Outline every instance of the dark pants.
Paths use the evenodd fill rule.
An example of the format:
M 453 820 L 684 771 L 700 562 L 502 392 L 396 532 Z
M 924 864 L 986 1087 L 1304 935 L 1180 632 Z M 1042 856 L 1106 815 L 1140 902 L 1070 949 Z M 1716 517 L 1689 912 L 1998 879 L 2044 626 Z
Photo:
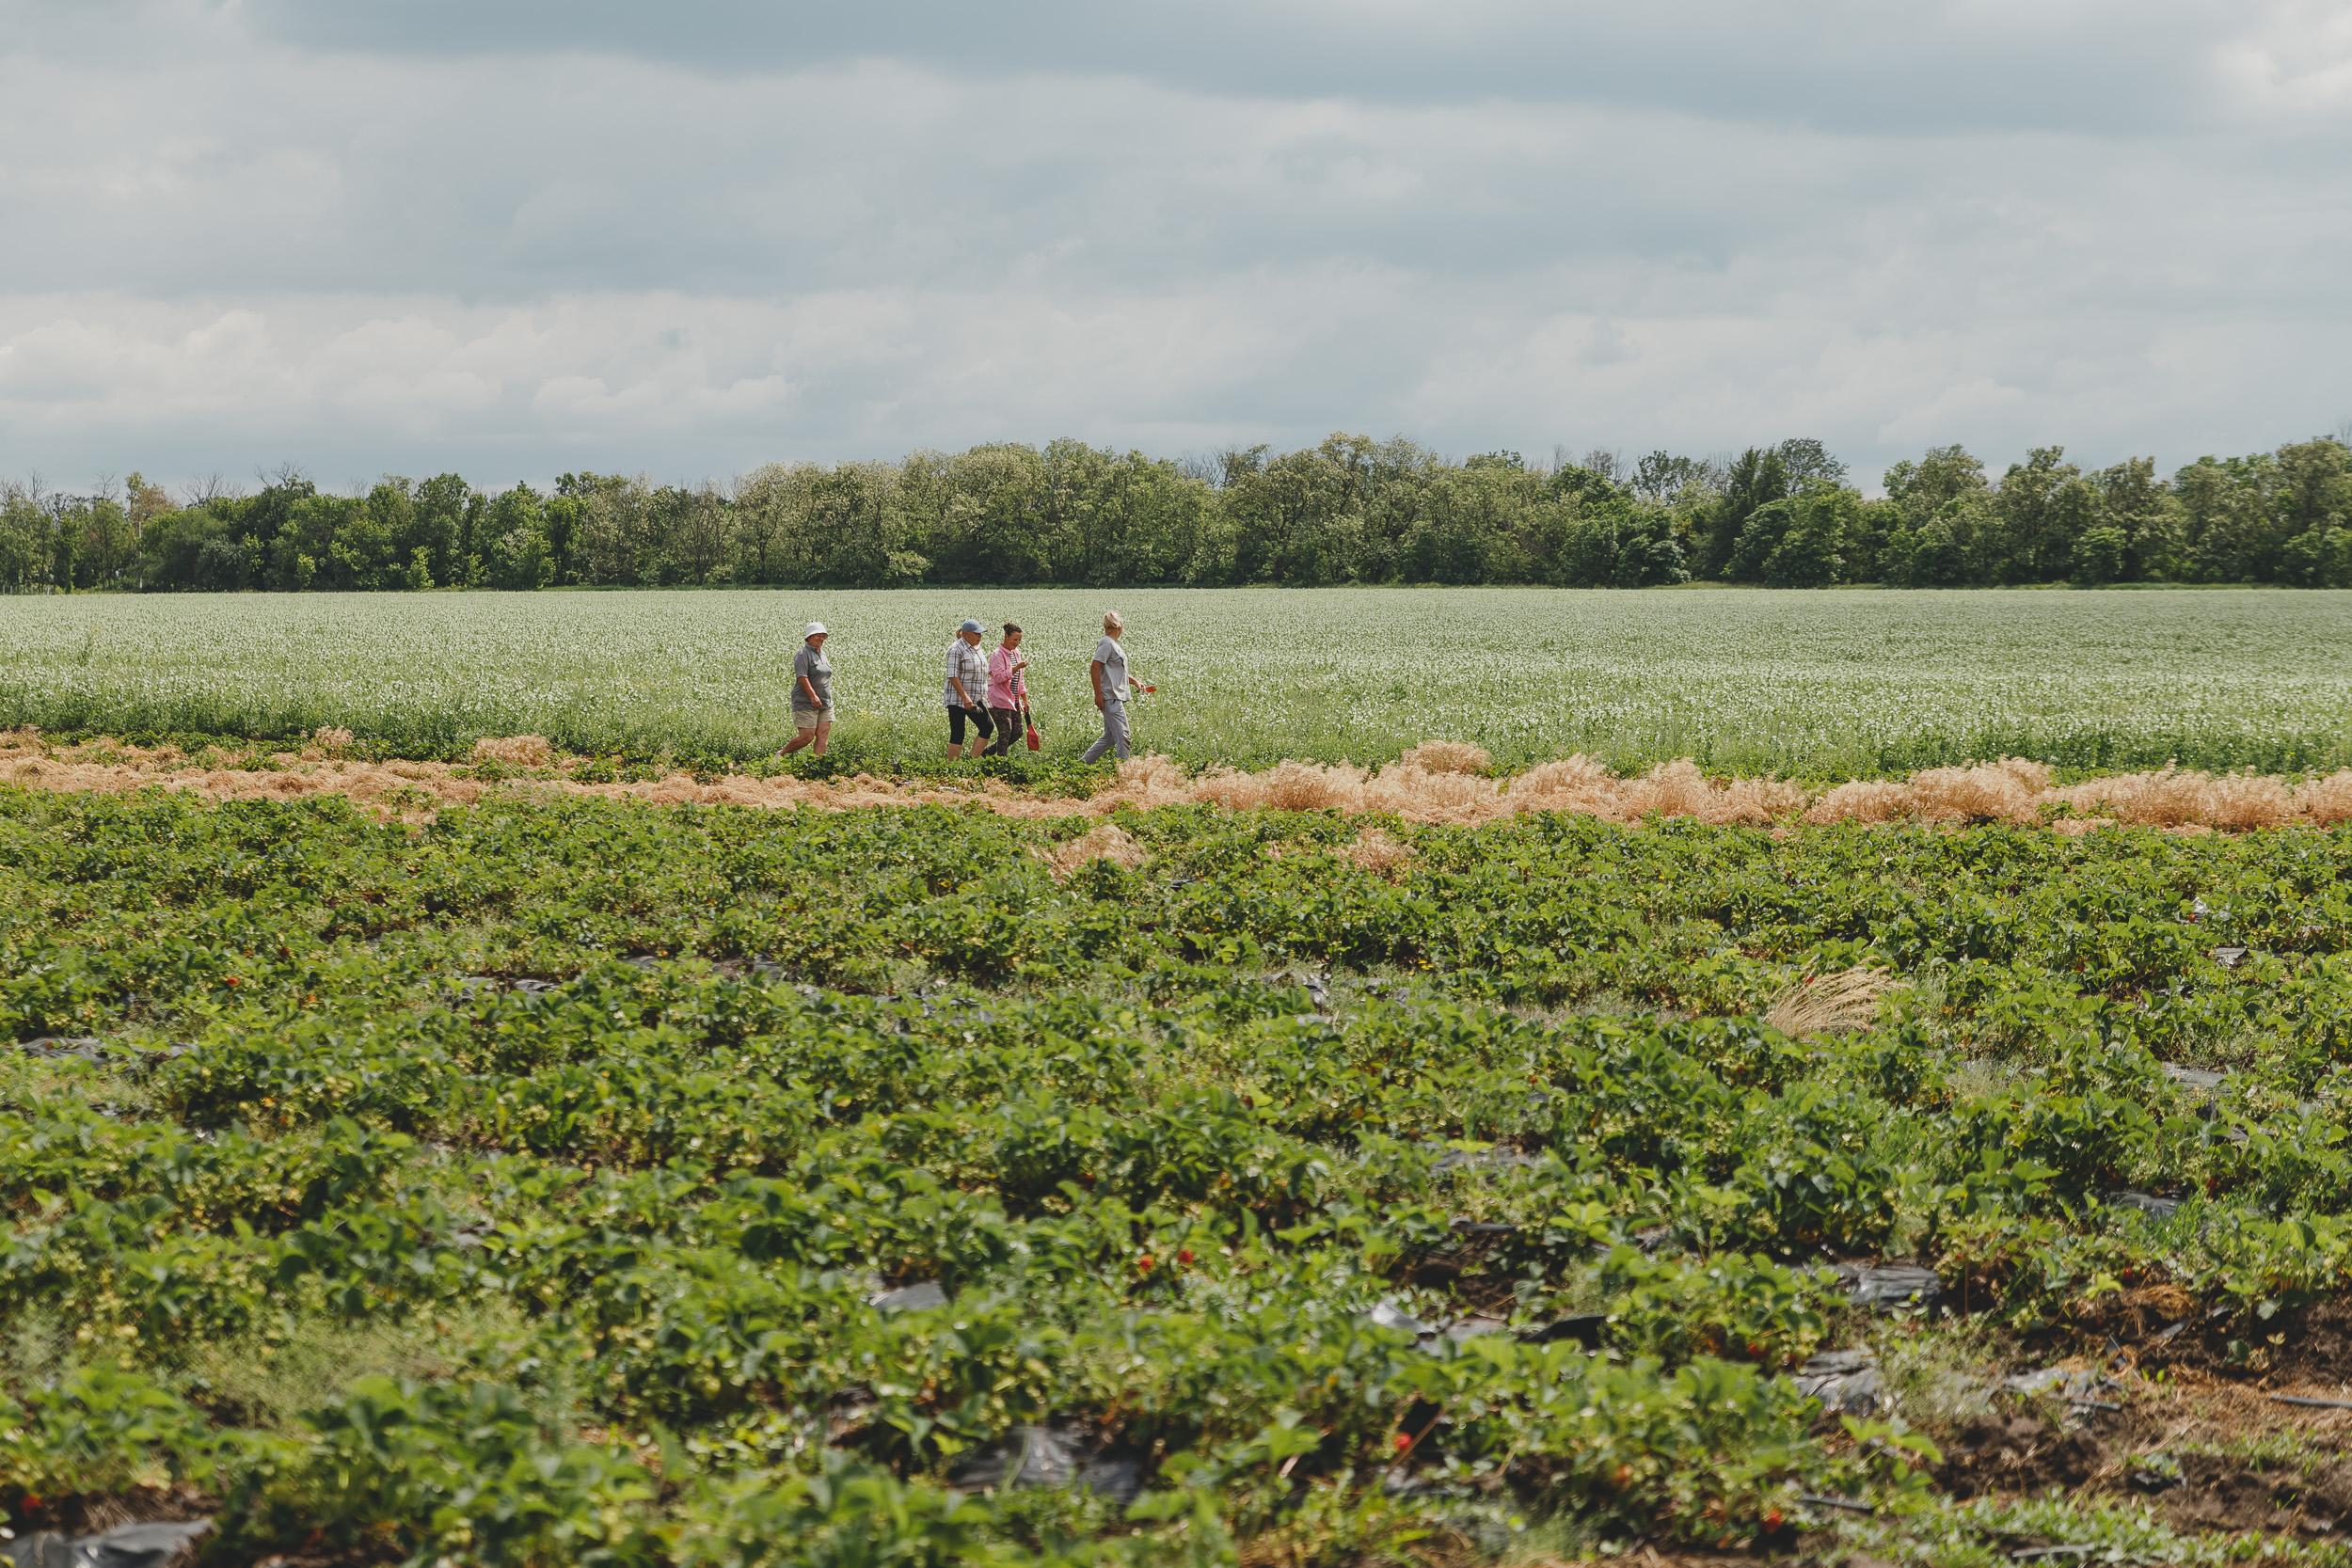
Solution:
M 991 706 L 990 711 L 996 729 L 997 738 L 982 754 L 1002 755 L 1009 752 L 1016 739 L 1021 737 L 1025 730 L 1021 709 Z
M 978 739 L 986 739 L 992 735 L 992 725 L 986 709 L 977 707 L 948 707 L 946 711 L 949 724 L 949 745 L 962 745 L 967 722 L 971 725 Z

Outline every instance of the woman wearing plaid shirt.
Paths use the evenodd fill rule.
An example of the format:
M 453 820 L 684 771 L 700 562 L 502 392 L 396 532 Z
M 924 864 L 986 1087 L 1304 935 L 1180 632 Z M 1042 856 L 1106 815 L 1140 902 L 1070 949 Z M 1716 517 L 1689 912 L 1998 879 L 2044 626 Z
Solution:
M 976 732 L 967 754 L 978 758 L 992 733 L 992 723 L 985 705 L 988 673 L 986 658 L 978 652 L 984 627 L 977 620 L 966 619 L 961 623 L 946 652 L 944 697 L 949 724 L 948 761 L 964 756 L 964 734 L 967 722 Z

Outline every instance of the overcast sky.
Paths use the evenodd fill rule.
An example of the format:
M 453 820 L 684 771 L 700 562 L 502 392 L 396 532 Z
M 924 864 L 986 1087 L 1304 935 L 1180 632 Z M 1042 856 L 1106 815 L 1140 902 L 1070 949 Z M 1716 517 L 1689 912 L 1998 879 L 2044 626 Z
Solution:
M 0 0 L 0 471 L 73 487 L 135 468 L 172 482 L 297 462 L 326 485 L 453 468 L 488 484 L 588 467 L 721 480 L 771 459 L 863 457 L 1062 436 L 1171 455 L 1351 431 L 1411 435 L 1456 456 L 1496 448 L 1717 451 L 1799 435 L 1821 437 L 1865 478 L 1930 445 L 1961 440 L 1998 467 L 2048 441 L 2088 463 L 2265 449 L 2352 416 L 2352 6 L 2338 0 Z

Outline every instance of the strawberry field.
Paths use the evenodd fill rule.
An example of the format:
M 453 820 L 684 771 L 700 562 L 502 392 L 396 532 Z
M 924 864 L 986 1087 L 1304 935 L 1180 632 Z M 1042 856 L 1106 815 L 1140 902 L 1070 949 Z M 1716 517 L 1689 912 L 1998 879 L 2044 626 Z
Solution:
M 227 802 L 0 790 L 0 1523 L 74 1539 L 133 1521 L 211 1521 L 192 1549 L 205 1562 L 575 1564 L 1535 1563 L 1621 1552 L 1813 1561 L 2350 1561 L 2352 1409 L 2352 832 L 2296 827 L 2234 835 L 1836 824 L 1765 830 L 1537 815 L 1465 827 L 1195 806 L 1118 814 L 1111 827 L 926 807 L 820 813 L 493 799 L 405 826 L 328 799 Z

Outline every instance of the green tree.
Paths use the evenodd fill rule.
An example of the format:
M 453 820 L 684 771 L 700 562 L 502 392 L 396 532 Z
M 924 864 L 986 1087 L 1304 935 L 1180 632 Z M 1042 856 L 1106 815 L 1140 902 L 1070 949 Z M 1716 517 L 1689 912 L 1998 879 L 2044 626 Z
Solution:
M 20 593 L 49 586 L 55 553 L 51 537 L 53 522 L 34 487 L 0 483 L 0 592 Z
M 1978 565 L 1982 580 L 2006 583 L 2055 581 L 2067 571 L 2074 539 L 2090 524 L 2098 500 L 2096 491 L 2082 480 L 2078 467 L 2064 461 L 2061 447 L 2034 448 L 2025 464 L 2011 465 L 2003 477 L 1995 501 L 1996 529 L 1989 530 L 1983 542 L 1984 557 Z
M 551 559 L 542 498 L 529 484 L 520 483 L 490 499 L 484 511 L 481 529 L 490 586 L 509 590 L 532 590 L 546 585 L 551 573 Z
M 2352 451 L 2331 437 L 2283 446 L 2277 452 L 2273 509 L 2280 536 L 2278 579 L 2301 586 L 2337 586 L 2331 564 L 2339 547 L 2335 537 L 2352 526 Z
M 125 504 L 110 493 L 81 499 L 68 520 L 77 536 L 72 551 L 72 585 L 78 588 L 119 587 L 128 584 L 138 560 L 138 531 Z
M 1982 496 L 1989 490 L 1982 463 L 1959 445 L 1931 449 L 1920 460 L 1901 460 L 1885 472 L 1883 481 L 1888 499 L 1915 525 L 1954 502 Z
M 2272 504 L 2277 477 L 2275 460 L 2267 453 L 2224 459 L 2201 458 L 2176 472 L 2172 487 L 2182 505 L 2185 524 L 2185 549 L 2192 580 L 2218 582 L 2258 582 L 2274 575 L 2286 535 Z
M 1100 484 L 1088 470 L 1103 466 L 1090 448 L 1064 453 L 1067 514 L 1049 516 L 1047 462 L 1033 447 L 1005 444 L 976 448 L 956 456 L 922 452 L 902 464 L 898 481 L 911 546 L 928 559 L 933 580 L 962 584 L 1023 583 L 1050 579 L 1052 560 L 1060 550 L 1077 554 L 1095 529 Z
M 2121 528 L 2104 524 L 2087 530 L 2074 542 L 2071 579 L 2076 586 L 2096 587 L 2121 580 L 2128 570 L 2130 540 Z
M 2241 457 L 2199 459 L 2167 482 L 2141 457 L 2086 475 L 2055 446 L 2035 449 L 1991 483 L 1981 462 L 1956 445 L 1888 467 L 1883 499 L 1866 499 L 1843 483 L 1844 467 L 1818 439 L 1751 448 L 1724 467 L 1656 450 L 1629 467 L 1611 451 L 1541 470 L 1507 450 L 1454 462 L 1410 441 L 1337 433 L 1313 447 L 1281 453 L 1263 445 L 1182 464 L 1067 440 L 914 454 L 898 464 L 768 466 L 725 489 L 587 472 L 562 475 L 551 497 L 522 487 L 493 498 L 450 473 L 417 483 L 389 475 L 356 499 L 324 492 L 290 467 L 247 497 L 213 484 L 182 506 L 136 473 L 119 495 L 63 496 L 31 485 L 0 486 L 0 585 L 11 588 L 390 588 L 482 585 L 723 583 L 1274 584 L 1539 582 L 1628 585 L 1701 577 L 1788 585 L 1855 581 L 1945 585 L 2105 579 L 2343 584 L 2352 546 L 2352 448 L 2325 437 Z
M 1234 574 L 1237 581 L 1321 586 L 1355 579 L 1355 561 L 1362 548 L 1365 485 L 1374 468 L 1374 443 L 1360 436 L 1333 435 L 1318 447 L 1268 458 L 1264 447 L 1228 455 L 1223 500 L 1234 529 Z M 1426 515 L 1416 517 L 1417 532 L 1427 531 L 1411 570 L 1433 574 L 1452 560 L 1455 542 L 1446 529 L 1432 528 Z
M 461 586 L 468 584 L 467 559 L 470 549 L 470 522 L 482 500 L 461 476 L 446 473 L 425 480 L 416 487 L 407 533 L 398 541 L 402 552 L 411 558 L 419 546 L 428 550 L 433 579 L 441 585 Z
M 1722 570 L 1722 576 L 1735 582 L 1756 583 L 1766 580 L 1766 568 L 1795 519 L 1795 505 L 1788 498 L 1777 498 L 1752 510 L 1743 523 Z
M 1749 520 L 1758 509 L 1788 499 L 1795 491 L 1779 450 L 1751 448 L 1742 452 L 1726 472 L 1721 493 L 1709 510 L 1699 543 L 1696 571 L 1700 577 L 1721 578 L 1733 576 L 1734 559 Z M 1776 533 L 1777 518 L 1765 524 L 1767 533 Z M 1760 556 L 1753 565 L 1760 570 Z
M 1720 491 L 1721 476 L 1704 460 L 1672 454 L 1661 450 L 1650 452 L 1637 462 L 1629 486 L 1639 499 L 1661 505 L 1671 501 L 1688 490 Z
M 1769 585 L 1783 587 L 1826 587 L 1851 578 L 1850 555 L 1866 531 L 1866 504 L 1859 493 L 1829 478 L 1810 480 L 1792 501 L 1778 504 L 1788 508 L 1788 521 L 1761 564 L 1761 576 Z
M 633 586 L 656 580 L 656 547 L 646 522 L 646 487 L 641 483 L 615 475 L 566 474 L 558 479 L 557 497 L 577 503 L 571 544 L 578 581 L 609 586 Z
M 890 554 L 906 533 L 898 505 L 898 470 L 881 464 L 847 464 L 818 473 L 810 483 L 806 534 L 814 582 L 842 586 L 871 584 L 887 579 Z
M 2181 505 L 2167 483 L 2155 475 L 2153 458 L 2133 458 L 2100 471 L 2090 479 L 2097 499 L 2091 526 L 2115 529 L 2125 540 L 2123 562 L 2117 580 L 2174 579 L 2184 575 L 2184 528 Z
M 1782 441 L 1773 451 L 1790 494 L 1818 483 L 1834 487 L 1844 485 L 1847 473 L 1846 464 L 1829 452 L 1821 441 L 1814 438 L 1794 438 Z

